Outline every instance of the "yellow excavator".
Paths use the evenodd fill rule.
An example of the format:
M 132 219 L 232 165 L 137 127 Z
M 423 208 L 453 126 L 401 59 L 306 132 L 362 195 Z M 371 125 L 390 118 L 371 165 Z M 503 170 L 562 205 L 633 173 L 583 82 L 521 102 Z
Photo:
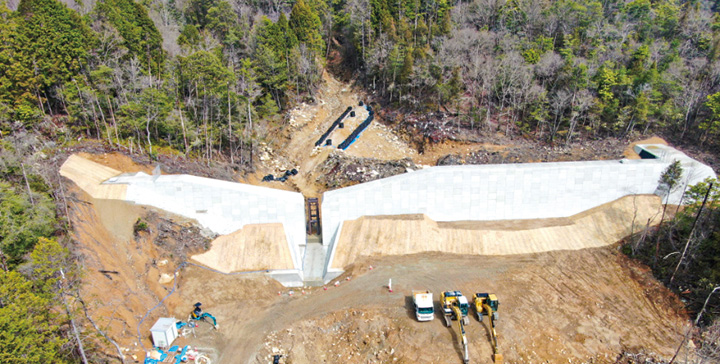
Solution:
M 458 320 L 459 338 L 461 338 L 463 347 L 463 358 L 464 364 L 468 364 L 469 362 L 468 343 L 465 331 L 465 325 L 469 324 L 470 321 L 468 317 L 469 305 L 467 298 L 458 291 L 446 291 L 441 294 L 440 303 L 443 311 L 445 322 L 447 327 L 451 327 L 451 320 Z
M 483 316 L 488 316 L 490 321 L 490 325 L 491 341 L 493 349 L 493 359 L 495 364 L 502 364 L 503 360 L 503 356 L 499 352 L 499 348 L 497 335 L 495 327 L 495 323 L 498 318 L 498 313 L 497 313 L 499 302 L 495 294 L 481 293 L 476 293 L 474 296 L 474 303 L 477 314 L 477 318 L 481 323 L 483 320 Z

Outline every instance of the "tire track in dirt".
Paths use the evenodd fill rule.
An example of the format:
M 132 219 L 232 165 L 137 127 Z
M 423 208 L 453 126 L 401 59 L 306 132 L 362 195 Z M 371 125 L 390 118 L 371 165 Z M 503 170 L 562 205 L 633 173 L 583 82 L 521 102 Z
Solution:
M 429 289 L 437 296 L 443 290 L 457 289 L 469 296 L 476 292 L 495 292 L 501 301 L 498 329 L 501 347 L 507 362 L 520 363 L 541 362 L 558 363 L 592 358 L 600 363 L 608 362 L 624 349 L 637 347 L 664 357 L 671 354 L 681 332 L 682 318 L 671 307 L 663 306 L 661 311 L 648 309 L 655 297 L 647 294 L 639 282 L 628 278 L 624 261 L 607 248 L 516 256 L 472 257 L 432 253 L 395 257 L 369 258 L 349 268 L 346 274 L 352 276 L 350 281 L 342 280 L 338 287 L 311 289 L 305 296 L 295 291 L 295 297 L 278 297 L 267 291 L 259 298 L 247 302 L 241 295 L 216 307 L 221 322 L 230 321 L 221 331 L 224 345 L 219 363 L 267 363 L 273 346 L 292 356 L 292 363 L 313 363 L 340 355 L 345 363 L 379 362 L 375 356 L 399 363 L 461 362 L 452 327 L 446 329 L 439 315 L 433 322 L 419 323 L 414 319 L 409 296 L 412 289 Z M 473 317 L 468 332 L 471 360 L 490 361 L 491 349 L 486 327 Z M 386 287 L 388 278 L 393 278 L 394 293 L 388 293 Z M 353 317 L 354 313 L 364 315 L 362 319 Z

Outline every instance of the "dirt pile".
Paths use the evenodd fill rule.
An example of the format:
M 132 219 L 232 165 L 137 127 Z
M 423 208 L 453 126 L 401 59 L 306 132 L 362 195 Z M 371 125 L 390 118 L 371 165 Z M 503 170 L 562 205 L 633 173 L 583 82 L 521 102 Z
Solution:
M 190 255 L 200 252 L 204 252 L 210 248 L 210 238 L 216 235 L 210 231 L 202 228 L 193 220 L 180 216 L 168 213 L 164 211 L 148 208 L 144 218 L 149 224 L 148 232 L 152 235 L 152 243 L 165 253 L 170 254 L 173 259 L 178 262 L 186 261 Z

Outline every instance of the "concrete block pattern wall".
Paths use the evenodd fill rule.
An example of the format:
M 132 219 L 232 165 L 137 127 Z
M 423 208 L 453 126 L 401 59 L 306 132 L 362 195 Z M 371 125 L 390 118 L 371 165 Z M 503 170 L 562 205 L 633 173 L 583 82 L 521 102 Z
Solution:
M 665 163 L 654 161 L 630 161 L 621 164 L 617 161 L 601 161 L 597 162 L 577 162 L 434 167 L 325 193 L 322 205 L 323 238 L 330 238 L 341 221 L 354 219 L 364 216 L 424 213 L 436 221 L 525 219 L 569 216 L 629 194 L 654 193 L 658 185 L 657 180 L 665 167 Z
M 445 166 L 434 167 L 349 187 L 326 192 L 323 197 L 322 212 L 323 244 L 330 244 L 326 268 L 331 265 L 335 240 L 342 222 L 365 216 L 411 214 L 423 213 L 436 221 L 528 219 L 567 217 L 631 194 L 664 194 L 658 190 L 660 175 L 674 159 L 680 159 L 687 177 L 683 183 L 694 184 L 706 178 L 715 176 L 711 169 L 668 147 L 662 146 L 676 152 L 672 158 L 575 162 L 489 165 Z M 668 198 L 670 203 L 680 203 L 681 188 Z
M 247 224 L 270 223 L 282 223 L 284 228 L 295 267 L 302 270 L 302 253 L 305 242 L 305 220 L 304 197 L 299 193 L 187 175 L 166 175 L 152 176 L 142 173 L 131 175 L 123 175 L 110 179 L 107 183 L 128 184 L 126 200 L 141 204 L 152 206 L 187 217 L 195 219 L 203 226 L 219 234 L 227 234 L 235 231 Z

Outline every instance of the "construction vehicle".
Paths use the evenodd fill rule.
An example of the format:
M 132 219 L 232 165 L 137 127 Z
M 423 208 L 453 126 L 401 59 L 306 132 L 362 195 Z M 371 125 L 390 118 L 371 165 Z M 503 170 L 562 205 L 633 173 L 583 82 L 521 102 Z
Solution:
M 469 305 L 467 298 L 459 291 L 446 291 L 441 294 L 440 304 L 444 314 L 445 322 L 448 328 L 451 324 L 451 320 L 462 320 L 464 325 L 469 325 L 470 321 L 468 317 Z M 451 307 L 456 306 L 459 308 L 461 315 L 457 315 Z
M 416 317 L 418 321 L 429 321 L 433 320 L 434 316 L 434 311 L 433 294 L 426 290 L 424 291 L 416 291 L 412 291 L 413 297 L 413 301 L 415 308 Z
M 191 320 L 204 321 L 209 322 L 208 319 L 212 321 L 213 328 L 217 330 L 218 326 L 217 321 L 215 317 L 209 313 L 203 312 L 200 306 L 202 305 L 199 301 L 194 305 L 194 309 L 190 315 L 188 322 L 191 322 Z
M 445 322 L 447 327 L 451 327 L 451 320 L 457 320 L 458 323 L 459 337 L 462 341 L 463 349 L 463 363 L 468 364 L 469 362 L 468 343 L 465 330 L 465 325 L 468 325 L 470 321 L 468 317 L 469 305 L 466 297 L 459 291 L 446 291 L 441 294 L 440 304 L 443 311 Z
M 495 327 L 495 323 L 498 319 L 498 308 L 499 302 L 497 298 L 494 294 L 482 293 L 476 293 L 474 296 L 474 304 L 477 314 L 478 319 L 481 323 L 484 316 L 489 316 L 491 341 L 493 349 L 493 359 L 495 364 L 502 364 L 503 356 L 499 352 L 498 340 Z

